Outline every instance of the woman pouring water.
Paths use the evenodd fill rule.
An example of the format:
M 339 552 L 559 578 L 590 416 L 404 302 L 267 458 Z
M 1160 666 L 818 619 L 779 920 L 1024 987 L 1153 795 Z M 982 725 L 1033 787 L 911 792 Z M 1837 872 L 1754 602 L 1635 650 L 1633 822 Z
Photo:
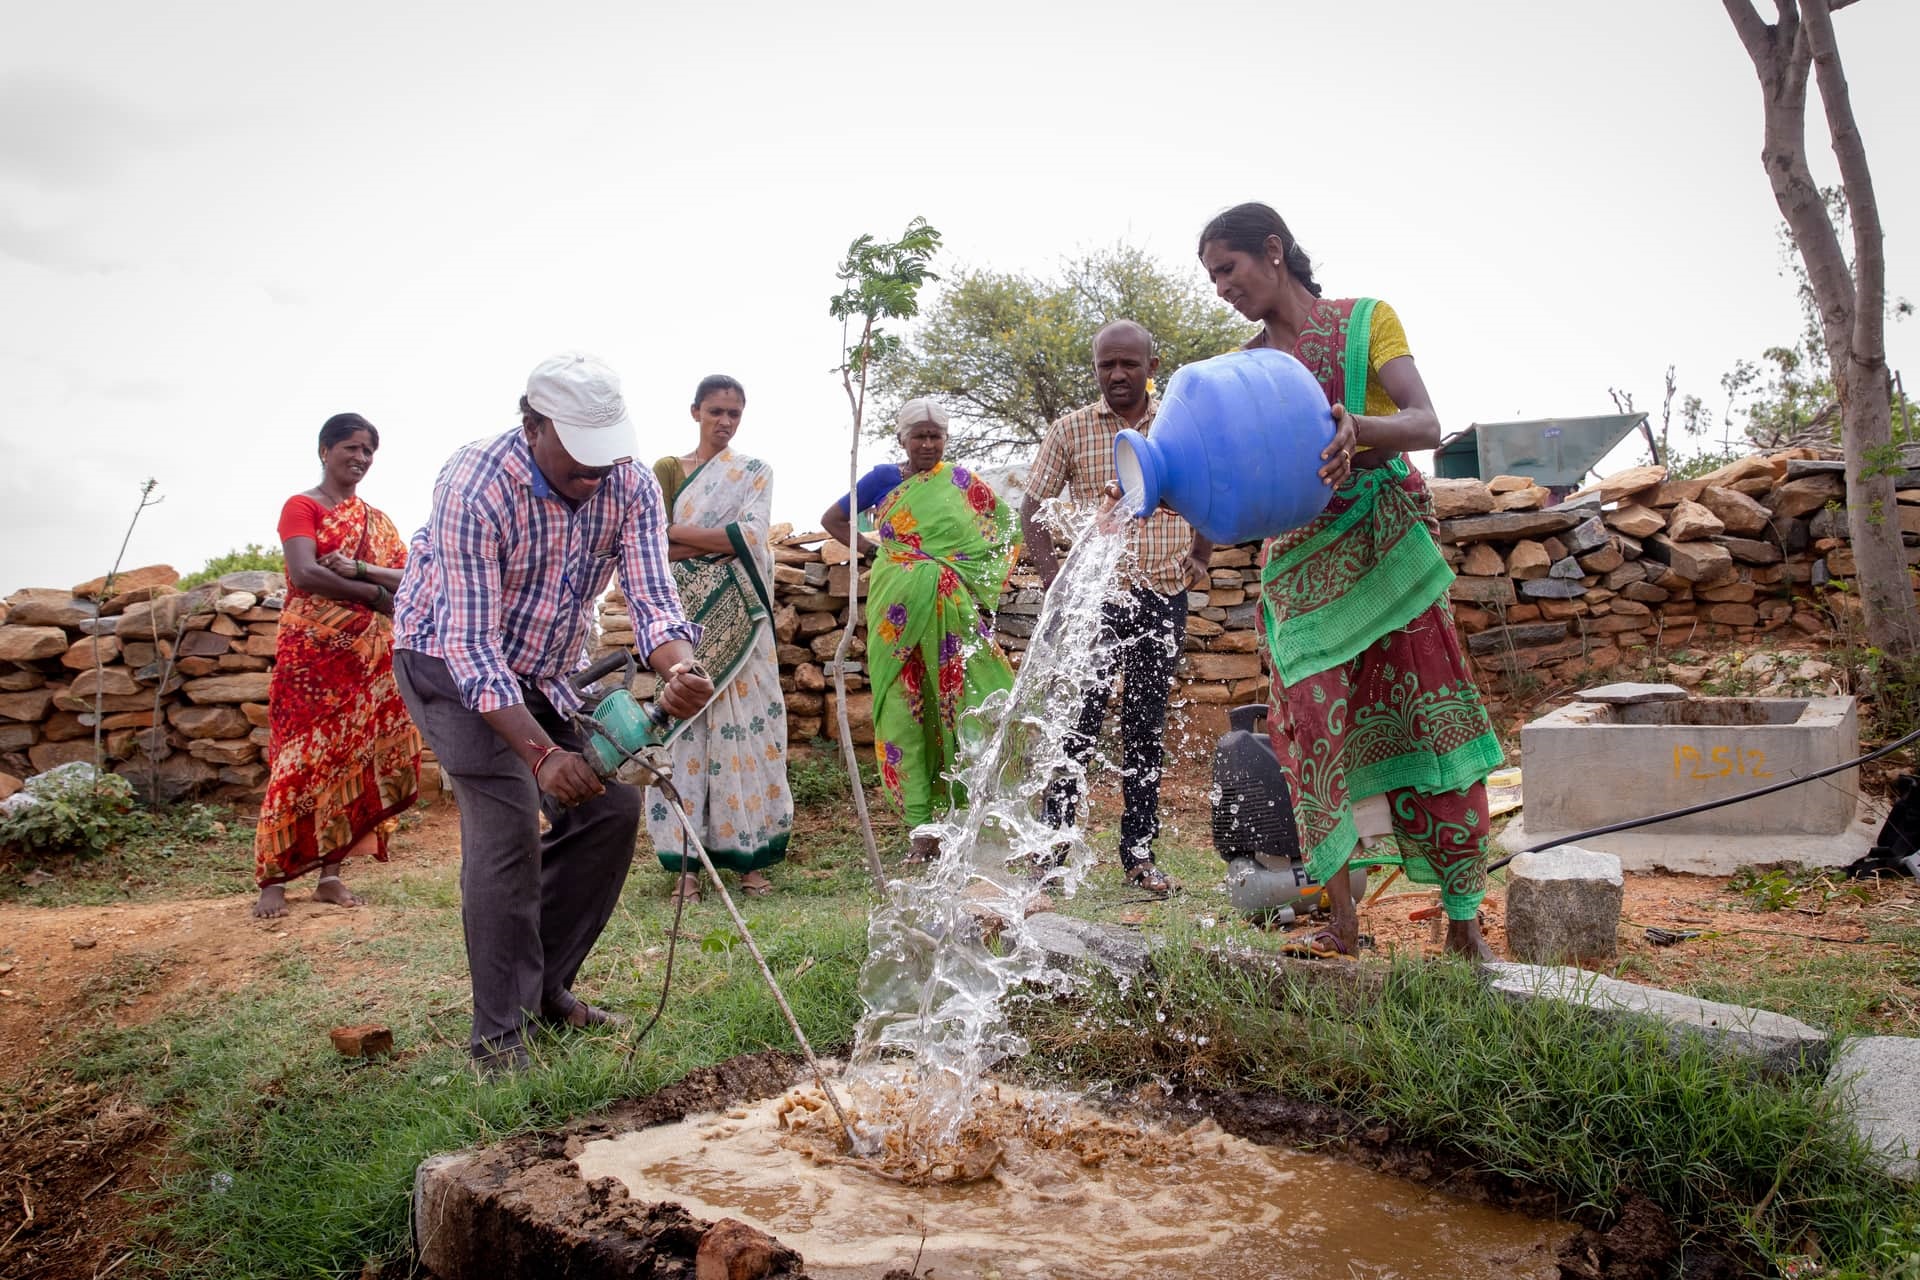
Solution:
M 1273 208 L 1249 202 L 1215 216 L 1199 237 L 1199 257 L 1221 298 L 1262 328 L 1245 345 L 1289 352 L 1315 377 L 1331 404 L 1336 434 L 1320 476 L 1335 490 L 1322 516 L 1268 542 L 1262 565 L 1261 615 L 1272 669 L 1269 729 L 1290 789 L 1310 876 L 1328 889 L 1333 922 L 1300 945 L 1311 955 L 1352 957 L 1358 944 L 1358 920 L 1347 866 L 1401 866 L 1413 882 L 1438 885 L 1448 923 L 1446 949 L 1478 959 L 1493 959 L 1478 929 L 1489 819 L 1484 779 L 1503 759 L 1497 738 L 1459 646 L 1445 595 L 1452 576 L 1433 541 L 1432 503 L 1423 478 L 1404 455 L 1440 444 L 1440 425 L 1397 316 L 1374 299 L 1324 299 L 1306 254 Z

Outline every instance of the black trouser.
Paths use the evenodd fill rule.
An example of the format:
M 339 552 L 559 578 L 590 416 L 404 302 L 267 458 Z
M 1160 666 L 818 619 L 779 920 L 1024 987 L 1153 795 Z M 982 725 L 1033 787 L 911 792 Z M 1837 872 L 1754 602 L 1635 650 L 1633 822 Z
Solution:
M 453 787 L 461 824 L 461 909 L 473 994 L 472 1050 L 477 1058 L 498 1054 L 521 1044 L 528 1017 L 564 1018 L 575 1006 L 570 986 L 611 916 L 631 864 L 641 813 L 640 790 L 608 779 L 604 794 L 568 809 L 540 793 L 530 770 L 477 712 L 467 709 L 443 660 L 401 649 L 395 653 L 395 680 L 414 720 Z M 527 707 L 555 743 L 569 750 L 581 750 L 580 738 L 537 691 L 527 696 Z M 550 827 L 543 835 L 538 826 L 543 807 Z
M 1163 756 L 1163 736 L 1172 682 L 1183 643 L 1188 602 L 1185 592 L 1168 595 L 1137 588 L 1124 600 L 1105 603 L 1102 614 L 1102 645 L 1111 643 L 1112 662 L 1124 679 L 1120 710 L 1123 752 L 1122 785 L 1124 808 L 1121 825 L 1120 854 L 1124 870 L 1152 860 L 1152 843 L 1159 831 L 1157 808 Z M 1112 668 L 1084 701 L 1076 727 L 1064 741 L 1070 758 L 1084 766 L 1093 753 L 1112 696 Z M 1045 799 L 1045 819 L 1056 828 L 1073 822 L 1080 798 L 1074 777 L 1065 774 L 1050 786 Z

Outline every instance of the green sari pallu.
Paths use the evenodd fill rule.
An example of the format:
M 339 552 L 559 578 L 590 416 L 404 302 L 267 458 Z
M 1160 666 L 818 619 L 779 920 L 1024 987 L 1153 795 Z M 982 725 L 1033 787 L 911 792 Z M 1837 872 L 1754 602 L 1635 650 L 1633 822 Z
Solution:
M 899 484 L 881 503 L 875 517 L 880 547 L 871 576 L 867 616 L 876 752 L 884 790 L 910 826 L 924 823 L 941 811 L 966 804 L 959 784 L 947 776 L 955 764 L 959 718 L 994 691 L 1013 687 L 1013 670 L 993 638 L 991 616 L 1018 550 L 1011 512 L 986 483 L 965 469 L 944 462 Z

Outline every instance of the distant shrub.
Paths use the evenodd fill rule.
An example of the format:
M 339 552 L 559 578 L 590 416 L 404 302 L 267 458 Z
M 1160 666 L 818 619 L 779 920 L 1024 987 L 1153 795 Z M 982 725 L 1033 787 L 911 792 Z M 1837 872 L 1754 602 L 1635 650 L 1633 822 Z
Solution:
M 285 573 L 284 554 L 279 548 L 250 543 L 244 547 L 210 559 L 202 569 L 181 579 L 177 587 L 184 591 L 211 581 L 230 573 L 248 570 L 263 570 Z
M 91 765 L 82 763 L 63 766 L 30 780 L 28 790 L 10 799 L 0 817 L 0 847 L 40 853 L 102 853 L 128 839 L 149 833 L 153 826 L 150 814 L 135 807 L 133 788 L 126 778 L 111 773 L 96 775 Z

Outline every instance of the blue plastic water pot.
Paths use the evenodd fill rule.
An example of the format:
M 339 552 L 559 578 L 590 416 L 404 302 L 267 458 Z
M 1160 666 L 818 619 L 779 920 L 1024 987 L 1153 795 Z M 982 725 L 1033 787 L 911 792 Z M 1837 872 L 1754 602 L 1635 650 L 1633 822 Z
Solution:
M 1124 493 L 1137 496 L 1130 514 L 1147 515 L 1163 501 L 1215 544 L 1227 545 L 1271 537 L 1307 524 L 1324 510 L 1331 492 L 1318 476 L 1322 454 L 1334 435 L 1331 410 L 1321 386 L 1297 359 L 1283 352 L 1259 349 L 1230 353 L 1181 367 L 1172 377 L 1148 436 L 1131 429 L 1121 430 L 1114 444 L 1115 467 Z

